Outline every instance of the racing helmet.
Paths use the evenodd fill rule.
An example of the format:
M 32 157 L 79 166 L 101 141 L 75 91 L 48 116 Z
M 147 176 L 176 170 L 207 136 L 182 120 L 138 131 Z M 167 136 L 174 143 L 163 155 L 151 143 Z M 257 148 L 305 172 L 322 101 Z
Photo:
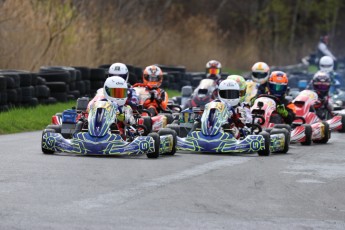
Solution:
M 129 73 L 128 69 L 126 65 L 122 63 L 113 63 L 109 68 L 108 73 L 109 77 L 112 76 L 119 76 L 123 78 L 126 82 L 128 81 Z
M 323 71 L 319 71 L 314 74 L 312 81 L 313 88 L 318 95 L 318 96 L 322 98 L 327 95 L 328 95 L 329 90 L 331 85 L 331 81 L 330 77 L 328 73 Z
M 280 98 L 285 95 L 288 85 L 288 78 L 285 72 L 279 71 L 273 71 L 270 75 L 269 79 L 268 80 L 268 90 L 270 94 Z
M 240 100 L 240 88 L 237 82 L 228 78 L 220 83 L 218 89 L 218 93 L 219 99 L 228 103 L 232 106 L 236 106 L 239 104 Z
M 270 71 L 270 69 L 268 65 L 264 62 L 256 62 L 252 67 L 252 71 L 251 76 L 253 81 L 257 83 L 262 84 L 266 83 L 269 77 Z
M 240 102 L 244 102 L 245 98 L 247 85 L 245 80 L 242 76 L 238 75 L 230 75 L 226 78 L 228 79 L 236 81 L 238 83 L 240 90 Z
M 124 105 L 127 99 L 127 83 L 122 77 L 118 76 L 112 76 L 107 78 L 104 84 L 103 91 L 105 98 L 111 101 L 116 103 L 120 106 Z
M 206 63 L 206 77 L 209 78 L 216 80 L 220 79 L 221 77 L 221 70 L 222 66 L 220 62 L 215 60 L 211 60 Z
M 320 70 L 325 72 L 329 72 L 333 71 L 334 66 L 334 62 L 332 58 L 329 56 L 324 56 L 320 59 L 319 64 L 319 68 Z
M 163 73 L 161 69 L 157 66 L 153 65 L 150 65 L 145 68 L 143 72 L 143 83 L 150 86 L 154 88 L 158 88 L 161 86 L 163 79 Z

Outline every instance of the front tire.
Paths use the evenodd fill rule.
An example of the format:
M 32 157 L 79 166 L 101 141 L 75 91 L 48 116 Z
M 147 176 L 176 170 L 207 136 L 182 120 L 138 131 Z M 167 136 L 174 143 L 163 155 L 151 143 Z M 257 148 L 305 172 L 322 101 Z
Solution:
M 54 151 L 53 150 L 45 149 L 43 146 L 43 137 L 45 133 L 50 132 L 55 133 L 55 130 L 53 129 L 47 129 L 43 130 L 41 138 L 41 149 L 44 155 L 45 154 L 50 155 L 54 154 Z
M 264 131 L 258 134 L 261 135 L 264 137 L 265 143 L 264 141 L 265 145 L 265 149 L 263 150 L 259 150 L 258 153 L 259 156 L 269 156 L 270 154 L 270 135 L 266 132 Z
M 289 149 L 290 139 L 290 132 L 284 128 L 280 129 L 273 129 L 271 132 L 271 134 L 279 134 L 283 133 L 285 138 L 284 145 L 284 146 L 283 150 L 282 150 L 277 153 L 287 153 Z
M 149 133 L 148 136 L 152 137 L 154 140 L 155 151 L 151 153 L 147 153 L 147 157 L 150 158 L 157 158 L 159 157 L 160 143 L 160 138 L 158 134 L 156 133 Z
M 174 155 L 176 152 L 177 136 L 176 132 L 175 131 L 175 130 L 168 128 L 164 128 L 160 130 L 159 130 L 158 134 L 160 135 L 158 136 L 168 135 L 172 135 L 173 137 L 173 144 L 172 151 L 170 152 L 165 153 L 164 155 Z

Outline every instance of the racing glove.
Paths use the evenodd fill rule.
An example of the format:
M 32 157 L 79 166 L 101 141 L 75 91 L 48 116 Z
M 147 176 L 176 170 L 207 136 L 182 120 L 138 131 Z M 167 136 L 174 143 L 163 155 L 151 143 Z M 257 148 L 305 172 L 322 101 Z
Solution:
M 161 99 L 160 95 L 157 90 L 152 90 L 151 92 L 154 98 L 155 99 L 159 101 L 160 103 Z
M 281 115 L 283 117 L 287 117 L 288 116 L 288 112 L 283 104 L 279 105 L 277 107 L 277 113 Z

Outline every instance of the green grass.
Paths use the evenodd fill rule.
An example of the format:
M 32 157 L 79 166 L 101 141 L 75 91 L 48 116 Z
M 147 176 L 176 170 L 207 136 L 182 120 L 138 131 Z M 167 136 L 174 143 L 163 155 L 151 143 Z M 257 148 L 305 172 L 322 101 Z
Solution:
M 76 105 L 75 101 L 64 103 L 59 103 L 52 105 L 38 105 L 37 107 L 29 108 L 15 108 L 10 110 L 6 112 L 0 112 L 0 134 L 6 134 L 22 132 L 40 130 L 44 129 L 47 125 L 51 123 L 51 118 L 55 113 L 60 112 L 71 107 Z
M 47 125 L 51 123 L 51 118 L 55 113 L 64 111 L 65 109 L 69 109 L 76 105 L 76 101 L 71 101 L 66 103 L 59 103 L 52 105 L 40 105 L 36 107 L 30 108 L 15 108 L 10 110 L 6 112 L 0 112 L 0 134 L 7 134 L 39 130 L 43 130 Z M 180 92 L 173 90 L 167 90 L 169 98 L 180 95 Z

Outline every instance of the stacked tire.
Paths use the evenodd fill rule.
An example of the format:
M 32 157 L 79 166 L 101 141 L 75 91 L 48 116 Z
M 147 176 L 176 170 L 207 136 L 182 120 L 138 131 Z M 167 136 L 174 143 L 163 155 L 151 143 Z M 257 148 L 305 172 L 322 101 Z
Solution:
M 104 83 L 107 77 L 106 69 L 102 68 L 90 68 L 90 96 L 93 97 L 96 93 L 98 89 L 103 88 Z
M 6 111 L 8 110 L 7 99 L 7 80 L 5 76 L 1 75 L 0 76 L 0 111 Z

